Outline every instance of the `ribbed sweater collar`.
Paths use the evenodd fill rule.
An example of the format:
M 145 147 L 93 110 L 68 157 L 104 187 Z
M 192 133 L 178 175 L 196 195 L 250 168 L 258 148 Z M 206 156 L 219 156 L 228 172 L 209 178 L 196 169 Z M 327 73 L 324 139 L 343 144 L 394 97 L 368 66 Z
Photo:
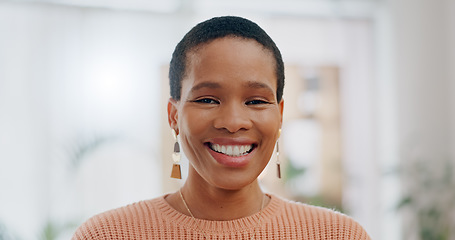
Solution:
M 284 203 L 284 201 L 273 195 L 268 195 L 271 199 L 267 206 L 262 209 L 262 211 L 249 216 L 238 219 L 223 221 L 216 221 L 199 219 L 195 219 L 180 212 L 171 207 L 165 199 L 166 195 L 157 199 L 156 206 L 161 213 L 163 218 L 165 218 L 174 223 L 176 223 L 184 227 L 188 227 L 197 231 L 202 230 L 207 233 L 215 232 L 216 233 L 250 230 L 252 228 L 256 228 L 270 221 L 272 217 L 277 215 Z

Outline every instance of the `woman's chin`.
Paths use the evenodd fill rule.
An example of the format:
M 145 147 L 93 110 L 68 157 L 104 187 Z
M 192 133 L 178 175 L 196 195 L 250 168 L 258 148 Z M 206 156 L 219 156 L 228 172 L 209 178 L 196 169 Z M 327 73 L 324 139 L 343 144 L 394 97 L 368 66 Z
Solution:
M 254 182 L 256 180 L 257 176 L 248 176 L 244 174 L 228 174 L 227 176 L 222 174 L 218 174 L 217 176 L 212 176 L 210 181 L 209 179 L 209 184 L 217 188 L 234 191 L 236 190 L 240 190 L 248 186 Z

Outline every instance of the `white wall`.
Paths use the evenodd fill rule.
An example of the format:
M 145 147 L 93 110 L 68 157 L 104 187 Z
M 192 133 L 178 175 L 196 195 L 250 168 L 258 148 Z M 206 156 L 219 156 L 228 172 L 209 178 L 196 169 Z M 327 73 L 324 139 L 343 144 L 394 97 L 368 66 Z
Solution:
M 455 13 L 453 2 L 448 0 L 426 1 L 400 0 L 402 1 L 389 1 L 392 29 L 394 76 L 396 99 L 397 133 L 397 142 L 399 162 L 409 166 L 415 166 L 417 161 L 423 160 L 427 169 L 438 177 L 444 169 L 444 162 L 449 159 L 454 162 L 454 110 L 455 100 L 453 96 L 455 75 L 453 70 L 455 65 L 454 45 L 455 21 L 453 17 Z M 402 192 L 408 192 L 419 177 L 414 175 L 414 179 L 402 178 Z M 403 225 L 409 225 L 415 218 L 411 213 L 404 220 Z M 411 231 L 411 235 L 403 236 L 407 239 L 414 239 L 416 230 Z M 434 194 L 427 192 L 427 196 Z
M 0 2 L 0 140 L 0 220 L 17 235 L 27 239 L 35 239 L 48 217 L 60 223 L 62 219 L 79 220 L 95 213 L 142 199 L 160 195 L 160 150 L 158 113 L 160 104 L 159 79 L 160 66 L 168 62 L 174 46 L 187 28 L 178 17 L 115 11 L 89 9 L 49 5 Z M 77 168 L 71 167 L 69 150 L 74 148 L 76 143 L 86 140 L 95 135 L 106 136 L 118 136 L 118 140 L 100 147 Z
M 2 34 L 0 38 L 0 122 L 0 147 L 1 151 L 0 162 L 0 187 L 1 191 L 0 218 L 8 223 L 18 232 L 30 233 L 38 227 L 37 223 L 42 221 L 48 209 L 47 202 L 49 198 L 48 176 L 49 172 L 46 166 L 49 161 L 49 104 L 48 75 L 41 69 L 47 67 L 44 63 L 47 59 L 43 52 L 43 48 L 47 43 L 44 38 L 39 38 L 40 32 L 47 30 L 40 26 L 30 28 L 40 15 L 26 9 L 18 9 L 14 6 L 6 6 L 1 2 L 0 13 L 0 27 Z M 38 56 L 34 59 L 30 59 L 29 56 Z M 30 234 L 25 237 L 31 238 Z
M 452 67 L 450 61 L 450 50 L 453 45 L 450 41 L 449 36 L 451 31 L 448 19 L 450 15 L 447 6 L 448 1 L 396 1 L 393 5 L 393 13 L 395 28 L 394 37 L 396 44 L 395 52 L 398 101 L 399 131 L 400 137 L 404 145 L 416 144 L 424 156 L 439 158 L 448 156 L 449 150 L 449 126 L 453 123 L 449 122 L 451 100 L 450 95 L 450 87 L 452 80 L 449 76 Z M 418 142 L 413 143 L 417 138 Z
M 394 48 L 393 27 L 393 23 L 391 16 L 390 7 L 384 4 L 377 9 L 374 19 L 374 44 L 375 80 L 371 87 L 373 100 L 373 132 L 373 155 L 377 158 L 375 169 L 377 188 L 371 189 L 378 198 L 375 202 L 366 203 L 372 208 L 376 210 L 375 220 L 380 224 L 374 228 L 375 234 L 374 238 L 391 240 L 396 239 L 400 239 L 402 225 L 400 215 L 395 209 L 401 197 L 401 190 L 399 182 L 399 176 L 396 174 L 385 174 L 398 167 L 399 161 L 399 142 L 397 130 L 397 95 L 396 88 Z
M 448 41 L 451 45 L 449 47 L 448 51 L 450 55 L 449 64 L 449 68 L 450 72 L 449 74 L 450 90 L 450 94 L 451 98 L 450 101 L 451 111 L 450 122 L 452 123 L 451 128 L 451 137 L 450 146 L 449 146 L 452 150 L 451 155 L 452 159 L 455 159 L 455 144 L 455 93 L 455 77 L 455 62 L 455 43 L 454 45 L 455 39 L 455 1 L 449 1 L 447 8 L 448 14 L 447 12 L 449 24 L 447 29 L 449 36 Z

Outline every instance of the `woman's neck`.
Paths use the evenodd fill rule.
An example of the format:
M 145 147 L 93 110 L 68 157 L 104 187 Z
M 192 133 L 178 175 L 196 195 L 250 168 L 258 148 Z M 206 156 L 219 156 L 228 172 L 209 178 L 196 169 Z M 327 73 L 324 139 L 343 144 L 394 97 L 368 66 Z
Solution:
M 218 188 L 209 184 L 198 176 L 192 176 L 190 175 L 181 190 L 183 200 L 178 192 L 170 195 L 166 200 L 177 210 L 187 215 L 192 215 L 196 218 L 210 220 L 217 220 L 221 221 L 226 220 L 231 220 L 249 216 L 259 212 L 268 203 L 269 199 L 265 197 L 259 186 L 257 180 L 246 186 L 237 190 L 229 190 Z M 184 206 L 184 201 L 188 205 Z

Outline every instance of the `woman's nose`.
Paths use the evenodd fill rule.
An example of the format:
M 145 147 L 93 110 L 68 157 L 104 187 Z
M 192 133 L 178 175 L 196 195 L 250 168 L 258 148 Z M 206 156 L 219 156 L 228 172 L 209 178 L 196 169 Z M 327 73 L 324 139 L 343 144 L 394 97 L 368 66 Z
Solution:
M 244 104 L 226 104 L 221 106 L 219 111 L 214 122 L 214 127 L 218 129 L 225 129 L 232 133 L 234 133 L 242 129 L 247 130 L 252 127 L 252 120 L 247 108 Z

